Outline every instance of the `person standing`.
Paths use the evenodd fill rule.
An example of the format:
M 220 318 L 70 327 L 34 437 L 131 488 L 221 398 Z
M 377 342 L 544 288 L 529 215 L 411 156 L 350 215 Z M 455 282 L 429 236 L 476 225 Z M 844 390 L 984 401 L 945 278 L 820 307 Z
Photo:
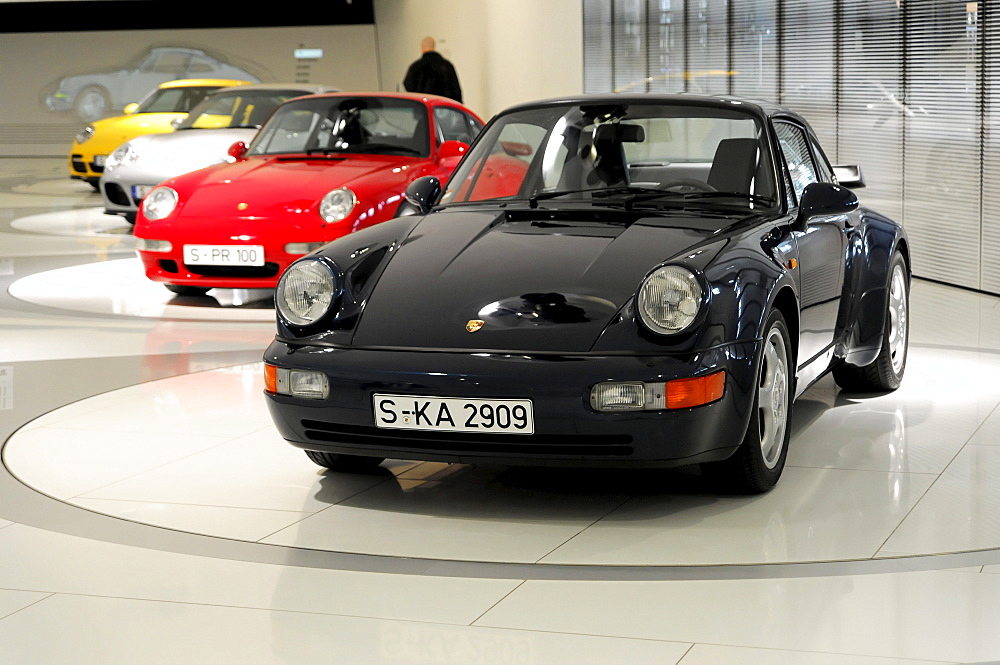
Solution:
M 433 94 L 447 97 L 462 103 L 462 94 L 456 71 L 452 64 L 435 50 L 436 46 L 434 38 L 427 36 L 421 42 L 422 57 L 410 65 L 406 73 L 403 83 L 406 90 L 410 92 Z

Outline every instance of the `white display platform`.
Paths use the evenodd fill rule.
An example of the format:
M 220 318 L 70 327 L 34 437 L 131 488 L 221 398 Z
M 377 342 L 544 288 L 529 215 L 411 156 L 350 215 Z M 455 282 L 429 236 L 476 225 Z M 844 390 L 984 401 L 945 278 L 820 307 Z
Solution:
M 71 404 L 31 422 L 11 437 L 4 451 L 6 466 L 24 483 L 55 498 L 92 511 L 177 530 L 239 540 L 329 551 L 449 560 L 576 565 L 683 566 L 855 561 L 1000 548 L 1000 386 L 990 379 L 1000 373 L 1000 355 L 943 348 L 912 346 L 906 380 L 898 392 L 873 397 L 841 394 L 827 377 L 796 402 L 788 463 L 779 487 L 761 496 L 739 496 L 704 487 L 697 476 L 685 472 L 534 469 L 388 461 L 371 474 L 327 473 L 279 437 L 266 410 L 260 363 L 207 371 L 140 384 Z
M 261 289 L 212 289 L 207 296 L 194 297 L 173 295 L 164 285 L 148 280 L 137 257 L 92 263 L 33 274 L 15 281 L 8 289 L 10 295 L 22 301 L 53 308 L 96 314 L 179 320 L 260 321 L 274 321 L 273 290 Z
M 131 235 L 133 227 L 122 216 L 105 214 L 102 207 L 64 210 L 21 217 L 11 222 L 10 226 L 17 230 L 41 234 L 65 236 L 95 236 L 112 235 L 116 236 Z

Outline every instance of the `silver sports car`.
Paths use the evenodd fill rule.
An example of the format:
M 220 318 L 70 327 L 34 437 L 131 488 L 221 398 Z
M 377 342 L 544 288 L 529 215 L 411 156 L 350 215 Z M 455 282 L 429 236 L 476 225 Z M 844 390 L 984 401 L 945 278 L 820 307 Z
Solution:
M 337 90 L 328 86 L 305 84 L 258 84 L 220 89 L 209 95 L 181 121 L 173 132 L 139 136 L 121 145 L 108 158 L 99 185 L 106 213 L 124 216 L 130 223 L 134 223 L 138 205 L 147 192 L 160 183 L 173 177 L 228 160 L 228 149 L 238 141 L 250 142 L 259 128 L 278 105 L 290 98 Z

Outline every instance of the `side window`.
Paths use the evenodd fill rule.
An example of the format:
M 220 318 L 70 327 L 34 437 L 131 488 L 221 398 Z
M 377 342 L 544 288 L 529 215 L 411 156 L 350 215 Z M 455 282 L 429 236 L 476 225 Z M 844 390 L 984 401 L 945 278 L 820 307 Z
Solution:
M 832 170 L 823 152 L 820 148 L 814 141 L 810 141 L 814 155 L 816 159 L 818 171 L 820 175 L 820 179 L 824 182 L 836 183 L 836 180 Z
M 482 123 L 475 118 L 471 116 L 466 114 L 466 120 L 468 124 L 470 129 L 471 135 L 474 139 L 481 132 L 484 126 Z
M 445 107 L 436 107 L 434 111 L 435 123 L 437 127 L 439 142 L 455 140 L 470 144 L 475 136 L 464 113 L 456 109 Z
M 803 191 L 807 185 L 819 181 L 815 164 L 808 147 L 808 142 L 804 132 L 800 127 L 784 122 L 776 122 L 774 126 L 785 161 L 787 165 L 796 199 L 800 199 Z
M 155 72 L 162 73 L 181 74 L 185 72 L 188 64 L 188 58 L 186 55 L 174 53 L 164 53 L 157 56 L 153 56 L 146 60 L 142 67 L 142 72 Z
M 478 162 L 470 165 L 449 184 L 456 188 L 446 191 L 443 201 L 475 201 L 516 196 L 520 191 L 532 162 L 542 148 L 547 133 L 545 128 L 526 123 L 510 123 L 503 128 L 493 149 Z M 543 176 L 546 182 L 558 180 L 561 164 L 543 164 Z M 564 148 L 562 154 L 564 159 L 566 153 Z

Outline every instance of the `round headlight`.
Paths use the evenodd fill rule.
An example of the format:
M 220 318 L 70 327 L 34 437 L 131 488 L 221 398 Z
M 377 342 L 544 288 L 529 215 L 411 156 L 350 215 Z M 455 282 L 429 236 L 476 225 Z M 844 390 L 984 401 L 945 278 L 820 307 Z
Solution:
M 350 189 L 346 188 L 338 188 L 327 193 L 320 202 L 319 211 L 320 216 L 327 222 L 336 222 L 345 219 L 353 210 L 357 203 L 356 197 Z
M 75 136 L 75 140 L 78 144 L 82 144 L 94 136 L 95 132 L 95 129 L 93 125 L 88 125 Z
M 292 324 L 302 326 L 313 323 L 326 314 L 333 300 L 336 283 L 336 277 L 332 269 L 323 261 L 312 259 L 305 259 L 292 264 L 285 272 L 279 281 L 275 294 L 276 307 L 281 315 Z
M 142 201 L 142 210 L 147 219 L 152 220 L 157 220 L 165 218 L 173 212 L 177 205 L 178 201 L 178 197 L 177 192 L 168 187 L 158 187 L 148 194 Z
M 703 291 L 699 282 L 694 274 L 681 266 L 672 265 L 660 268 L 649 275 L 641 285 L 638 295 L 638 310 L 643 323 L 652 331 L 662 334 L 676 334 L 686 329 L 696 318 L 703 302 Z
M 135 163 L 138 157 L 138 154 L 130 143 L 125 143 L 117 148 L 107 157 L 105 165 L 105 171 L 109 171 L 121 166 L 127 166 Z

